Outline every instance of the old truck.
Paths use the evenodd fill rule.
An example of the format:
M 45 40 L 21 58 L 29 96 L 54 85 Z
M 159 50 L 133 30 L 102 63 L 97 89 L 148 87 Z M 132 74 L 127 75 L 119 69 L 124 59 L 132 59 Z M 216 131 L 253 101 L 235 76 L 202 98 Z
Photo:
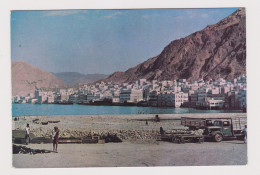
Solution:
M 189 128 L 189 130 L 196 130 L 201 129 L 203 130 L 203 134 L 204 139 L 209 139 L 217 142 L 221 142 L 224 139 L 243 139 L 244 136 L 242 132 L 241 132 L 244 128 L 247 122 L 247 118 L 245 117 L 225 118 L 198 118 L 182 117 L 181 120 L 181 125 L 185 126 Z

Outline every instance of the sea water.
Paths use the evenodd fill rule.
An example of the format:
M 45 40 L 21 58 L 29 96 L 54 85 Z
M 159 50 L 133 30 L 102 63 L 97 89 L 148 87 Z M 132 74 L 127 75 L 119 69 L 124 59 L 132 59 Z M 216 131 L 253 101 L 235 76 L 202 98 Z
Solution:
M 12 104 L 12 116 L 42 116 L 65 115 L 109 115 L 140 114 L 138 113 L 147 114 L 171 114 L 194 113 L 240 113 L 240 110 L 202 110 L 191 108 L 184 108 L 162 107 L 148 107 L 126 106 L 98 106 L 80 105 L 76 104 L 70 105 L 47 104 L 46 104 Z

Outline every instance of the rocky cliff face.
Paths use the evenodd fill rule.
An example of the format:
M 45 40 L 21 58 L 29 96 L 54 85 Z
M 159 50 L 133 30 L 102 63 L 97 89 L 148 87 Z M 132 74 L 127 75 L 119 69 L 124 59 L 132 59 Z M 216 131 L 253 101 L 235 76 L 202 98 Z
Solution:
M 12 64 L 12 95 L 26 95 L 35 91 L 36 89 L 43 88 L 49 89 L 50 88 L 57 88 L 66 87 L 66 85 L 64 82 L 53 75 L 51 73 L 43 71 L 22 61 L 13 61 Z
M 246 73 L 246 20 L 245 9 L 241 8 L 236 11 L 216 24 L 208 26 L 202 30 L 194 33 L 184 38 L 172 41 L 169 45 L 167 45 L 159 55 L 148 60 L 134 67 L 129 69 L 125 72 L 117 72 L 111 75 L 103 81 L 126 82 L 132 82 L 144 77 L 149 80 L 175 80 L 184 78 L 190 80 L 197 80 L 201 78 L 206 79 L 215 79 L 219 77 L 227 79 L 233 78 Z

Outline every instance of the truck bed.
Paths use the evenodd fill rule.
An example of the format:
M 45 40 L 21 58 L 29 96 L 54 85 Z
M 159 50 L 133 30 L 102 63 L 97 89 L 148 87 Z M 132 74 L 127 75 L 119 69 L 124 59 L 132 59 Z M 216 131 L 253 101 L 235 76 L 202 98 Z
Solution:
M 208 120 L 212 121 L 217 120 L 232 120 L 233 128 L 233 130 L 240 130 L 244 129 L 244 128 L 247 123 L 247 117 L 243 117 L 225 118 L 196 118 L 186 117 L 182 117 L 181 120 L 181 125 L 188 127 L 194 127 L 203 129 L 207 126 L 210 126 L 206 124 Z

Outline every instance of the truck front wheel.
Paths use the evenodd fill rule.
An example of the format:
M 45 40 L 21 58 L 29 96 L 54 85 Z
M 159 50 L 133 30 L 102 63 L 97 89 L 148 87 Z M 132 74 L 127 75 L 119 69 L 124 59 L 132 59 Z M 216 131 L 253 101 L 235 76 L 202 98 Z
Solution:
M 221 142 L 223 140 L 223 136 L 221 134 L 217 133 L 216 135 L 215 133 L 214 140 L 217 142 Z

